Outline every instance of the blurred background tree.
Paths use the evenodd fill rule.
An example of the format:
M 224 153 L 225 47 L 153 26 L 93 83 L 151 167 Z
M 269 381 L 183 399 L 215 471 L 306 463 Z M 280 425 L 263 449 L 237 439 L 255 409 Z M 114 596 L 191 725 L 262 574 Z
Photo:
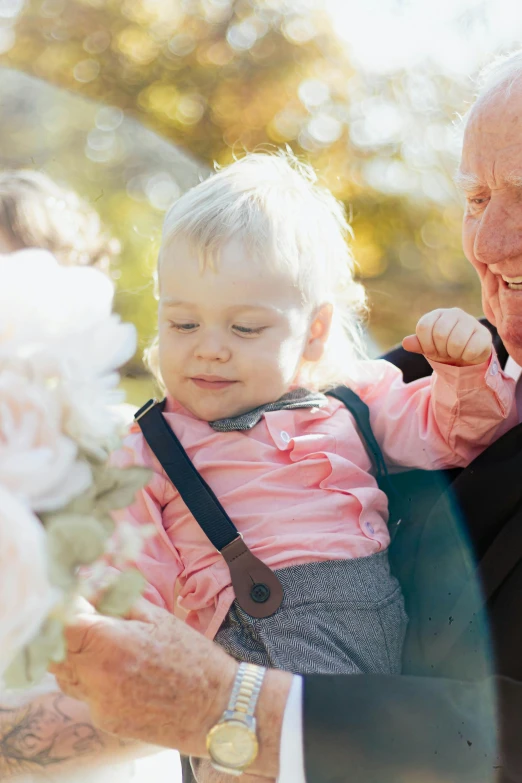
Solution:
M 154 302 L 150 283 L 164 210 L 181 192 L 208 174 L 214 162 L 226 163 L 246 149 L 286 144 L 313 163 L 322 181 L 345 203 L 355 231 L 354 248 L 361 276 L 368 286 L 372 308 L 370 331 L 376 349 L 388 347 L 410 331 L 419 315 L 435 306 L 458 304 L 479 314 L 478 286 L 460 248 L 461 204 L 450 180 L 458 158 L 457 112 L 463 112 L 472 97 L 472 83 L 464 70 L 445 69 L 427 56 L 411 65 L 396 62 L 391 69 L 376 69 L 360 62 L 355 43 L 345 40 L 359 3 L 312 0 L 5 0 L 0 0 L 0 95 L 1 167 L 39 167 L 90 199 L 124 247 L 121 263 L 114 271 L 120 313 L 138 324 L 142 348 L 154 332 Z M 386 8 L 392 21 L 409 5 L 395 0 L 369 0 L 371 41 L 394 50 L 381 9 Z M 465 37 L 476 20 L 488 22 L 481 3 L 457 0 L 451 12 L 452 29 Z M 491 47 L 477 49 L 473 68 L 490 55 Z M 138 354 L 130 370 L 137 373 L 141 366 Z

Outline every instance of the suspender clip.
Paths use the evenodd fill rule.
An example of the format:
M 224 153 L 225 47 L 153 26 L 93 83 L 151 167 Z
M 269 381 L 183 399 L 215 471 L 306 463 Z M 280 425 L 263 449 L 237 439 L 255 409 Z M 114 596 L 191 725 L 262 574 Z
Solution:
M 138 421 L 154 407 L 158 402 L 157 398 L 153 398 L 147 403 L 136 413 L 134 417 L 135 421 Z

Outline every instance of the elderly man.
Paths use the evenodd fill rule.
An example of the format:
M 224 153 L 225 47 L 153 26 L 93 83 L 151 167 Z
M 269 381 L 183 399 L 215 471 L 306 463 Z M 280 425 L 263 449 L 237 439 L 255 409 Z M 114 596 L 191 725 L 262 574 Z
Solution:
M 450 648 L 436 676 L 420 668 L 418 676 L 314 676 L 301 678 L 279 671 L 244 672 L 223 651 L 163 611 L 144 602 L 129 620 L 101 618 L 93 614 L 81 615 L 69 631 L 69 658 L 55 670 L 64 692 L 88 703 L 94 724 L 109 734 L 95 733 L 99 747 L 115 748 L 114 735 L 177 748 L 183 753 L 211 759 L 224 770 L 245 771 L 245 781 L 279 777 L 280 783 L 333 783 L 347 780 L 353 783 L 440 781 L 522 781 L 522 745 L 520 738 L 522 707 L 522 624 L 517 620 L 521 608 L 522 566 L 509 524 L 511 537 L 505 544 L 503 566 L 493 579 L 489 609 L 497 667 L 495 678 L 469 679 L 466 658 Z M 496 70 L 468 116 L 458 183 L 467 194 L 463 233 L 465 253 L 481 278 L 485 314 L 507 349 L 499 354 L 509 359 L 506 371 L 518 378 L 522 361 L 522 81 L 522 54 L 517 54 Z M 522 465 L 522 436 L 519 426 L 492 447 L 507 466 Z M 488 463 L 487 458 L 459 475 L 460 487 L 488 498 L 474 476 Z M 391 357 L 406 368 L 409 379 L 425 373 L 420 356 L 409 360 L 396 351 Z M 511 479 L 510 503 L 506 505 L 506 526 L 522 499 L 518 474 Z M 492 686 L 499 699 L 501 753 L 496 753 Z M 60 709 L 74 725 L 74 701 L 62 701 Z M 502 499 L 504 487 L 488 488 L 491 497 L 496 489 Z M 486 653 L 473 649 L 473 655 L 486 658 Z M 39 739 L 32 741 L 31 752 L 35 752 Z

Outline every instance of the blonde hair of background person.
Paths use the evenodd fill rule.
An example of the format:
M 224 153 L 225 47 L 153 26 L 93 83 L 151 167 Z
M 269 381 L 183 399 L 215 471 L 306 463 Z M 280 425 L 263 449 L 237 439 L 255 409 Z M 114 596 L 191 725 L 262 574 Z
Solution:
M 327 389 L 347 380 L 347 367 L 355 371 L 359 360 L 367 358 L 362 335 L 362 320 L 367 310 L 365 288 L 354 280 L 355 261 L 348 244 L 352 234 L 341 203 L 327 190 L 319 186 L 315 170 L 290 153 L 280 151 L 274 154 L 252 153 L 222 169 L 175 202 L 166 214 L 158 263 L 158 272 L 173 240 L 180 236 L 187 237 L 199 256 L 201 273 L 207 268 L 216 271 L 221 248 L 232 238 L 245 241 L 253 256 L 268 256 L 274 263 L 289 267 L 303 296 L 303 305 L 311 309 L 326 301 L 332 302 L 333 312 L 329 335 L 323 356 L 318 362 L 305 363 L 299 374 L 299 381 L 310 390 Z M 163 389 L 158 359 L 158 342 L 157 337 L 145 355 L 145 362 Z
M 77 265 L 94 266 L 105 272 L 109 271 L 110 263 L 120 252 L 120 243 L 105 230 L 98 212 L 75 192 L 56 183 L 47 175 L 39 171 L 21 169 L 0 172 L 0 252 L 4 253 L 30 247 L 44 248 L 52 252 L 61 264 L 73 266 Z

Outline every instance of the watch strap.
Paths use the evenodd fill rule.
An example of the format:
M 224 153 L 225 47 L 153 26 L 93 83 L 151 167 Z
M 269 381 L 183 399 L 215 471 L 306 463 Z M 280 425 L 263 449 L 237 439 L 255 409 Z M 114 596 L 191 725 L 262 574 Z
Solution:
M 236 720 L 242 717 L 248 723 L 253 717 L 266 670 L 263 667 L 248 663 L 241 662 L 235 679 L 227 709 L 224 714 L 222 720 L 232 719 L 232 714 Z
M 210 752 L 211 764 L 216 770 L 239 777 L 253 761 L 257 755 L 256 721 L 254 717 L 254 713 L 266 670 L 262 667 L 252 664 L 241 662 L 236 675 L 228 705 L 217 724 L 211 730 L 207 736 L 207 748 Z M 219 728 L 227 724 L 243 726 L 242 731 L 246 731 L 254 737 L 255 749 L 252 755 L 241 763 L 226 765 L 212 754 L 212 737 Z

